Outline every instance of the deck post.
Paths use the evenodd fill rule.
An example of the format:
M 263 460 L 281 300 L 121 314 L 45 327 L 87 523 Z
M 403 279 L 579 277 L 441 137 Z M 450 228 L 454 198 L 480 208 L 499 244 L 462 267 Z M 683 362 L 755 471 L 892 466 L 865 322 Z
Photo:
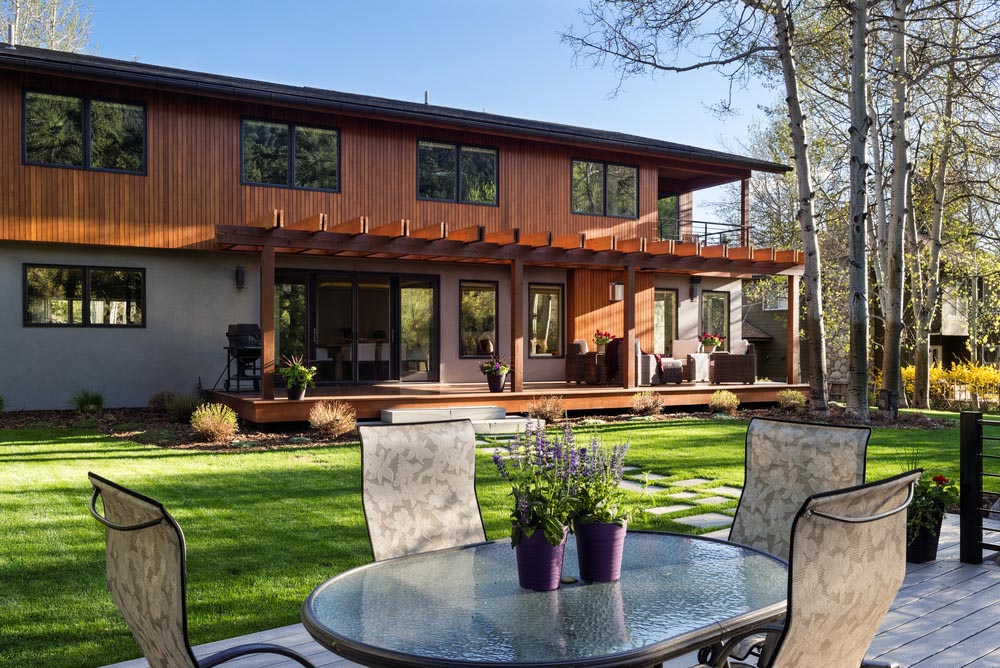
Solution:
M 786 383 L 794 384 L 799 382 L 799 297 L 799 284 L 797 275 L 789 275 L 787 291 L 787 328 Z
M 275 246 L 265 245 L 261 252 L 260 283 L 260 325 L 262 336 L 261 381 L 260 387 L 262 400 L 274 400 L 274 382 L 275 338 L 274 334 L 275 260 Z
M 623 328 L 624 336 L 624 361 L 622 371 L 622 388 L 627 389 L 632 389 L 636 387 L 637 368 L 637 358 L 635 354 L 636 328 L 636 266 L 630 265 L 625 268 L 624 275 L 624 324 Z
M 982 456 L 983 429 L 981 412 L 962 411 L 960 418 L 960 561 L 964 563 L 978 564 L 982 563 L 983 519 L 980 511 L 983 505 L 982 488 L 983 473 Z
M 523 284 L 524 274 L 523 261 L 514 258 L 510 265 L 511 341 L 511 351 L 510 358 L 512 369 L 511 392 L 523 392 L 524 368 L 524 288 Z
M 741 198 L 740 221 L 740 245 L 746 247 L 750 245 L 750 179 L 746 178 L 741 181 Z

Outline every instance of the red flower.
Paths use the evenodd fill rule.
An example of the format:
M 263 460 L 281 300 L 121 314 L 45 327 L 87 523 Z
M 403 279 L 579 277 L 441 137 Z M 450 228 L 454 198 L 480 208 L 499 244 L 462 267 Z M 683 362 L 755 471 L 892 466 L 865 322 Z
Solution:
M 945 485 L 950 482 L 948 478 L 942 475 L 937 475 L 932 478 L 933 482 L 938 485 Z

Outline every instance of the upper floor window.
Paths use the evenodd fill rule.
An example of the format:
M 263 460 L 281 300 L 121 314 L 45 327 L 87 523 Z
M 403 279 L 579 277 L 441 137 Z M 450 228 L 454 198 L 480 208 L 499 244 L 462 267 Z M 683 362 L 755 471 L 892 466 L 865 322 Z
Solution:
M 27 91 L 24 96 L 24 159 L 27 164 L 73 167 L 105 171 L 132 173 L 144 173 L 146 168 L 146 115 L 144 106 L 80 97 Z
M 268 185 L 340 192 L 340 163 L 339 130 L 262 121 L 244 120 L 242 124 L 242 182 L 249 184 Z
M 493 205 L 498 204 L 498 153 L 496 149 L 429 141 L 418 141 L 417 197 L 423 199 Z
M 38 265 L 24 265 L 24 325 L 29 326 L 107 326 L 140 327 L 145 326 L 145 273 L 144 269 L 97 267 Z
M 593 161 L 573 160 L 571 168 L 571 204 L 573 213 L 578 213 L 633 218 L 638 216 L 638 167 Z

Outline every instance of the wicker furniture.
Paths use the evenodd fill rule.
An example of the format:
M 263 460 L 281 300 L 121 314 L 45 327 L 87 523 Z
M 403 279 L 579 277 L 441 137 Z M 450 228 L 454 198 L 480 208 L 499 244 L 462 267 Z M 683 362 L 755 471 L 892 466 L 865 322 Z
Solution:
M 756 362 L 753 344 L 747 344 L 747 350 L 745 354 L 736 354 L 721 352 L 711 353 L 709 367 L 709 379 L 712 384 L 731 383 L 753 384 L 756 379 Z
M 581 383 L 586 381 L 585 357 L 588 353 L 588 342 L 583 339 L 576 339 L 567 348 L 565 359 L 565 382 L 572 382 Z
M 185 572 L 186 568 L 186 552 L 184 536 L 179 526 L 160 503 L 90 472 L 89 477 L 93 490 L 90 506 L 91 513 L 106 529 L 107 582 L 111 595 L 151 668 L 209 668 L 242 656 L 265 653 L 284 656 L 307 668 L 314 668 L 312 663 L 296 652 L 277 645 L 254 643 L 226 649 L 200 660 L 193 654 L 187 632 Z M 103 516 L 97 509 L 98 497 L 103 501 Z

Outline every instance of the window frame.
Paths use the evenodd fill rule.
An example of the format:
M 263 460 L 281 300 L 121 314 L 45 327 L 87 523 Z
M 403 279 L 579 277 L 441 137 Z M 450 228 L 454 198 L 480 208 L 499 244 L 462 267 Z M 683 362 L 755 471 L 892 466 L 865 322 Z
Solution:
M 416 143 L 415 182 L 416 199 L 419 201 L 462 204 L 475 206 L 500 207 L 501 180 L 500 152 L 499 147 L 493 146 L 443 140 L 427 137 L 418 137 Z M 455 184 L 455 199 L 424 197 L 420 195 L 420 146 L 422 142 L 451 145 L 454 150 L 456 159 Z M 463 148 L 487 150 L 494 152 L 496 168 L 495 180 L 496 186 L 496 201 L 491 203 L 468 201 L 461 199 L 461 182 L 462 152 Z
M 470 279 L 460 279 L 459 283 L 458 300 L 458 309 L 459 359 L 489 359 L 491 356 L 487 354 L 483 355 L 475 354 L 471 355 L 463 354 L 462 349 L 462 307 L 463 285 L 469 284 L 473 285 L 477 284 L 483 286 L 488 285 L 492 286 L 494 293 L 494 310 L 493 314 L 494 322 L 494 334 L 495 346 L 499 348 L 499 281 L 484 280 Z M 494 354 L 499 355 L 499 352 L 495 347 Z
M 147 292 L 146 269 L 141 267 L 65 264 L 58 263 L 22 263 L 22 326 L 27 327 L 54 328 L 145 329 L 147 325 Z M 82 306 L 82 321 L 78 323 L 44 323 L 30 322 L 28 283 L 28 273 L 30 269 L 81 269 L 83 273 Z M 141 294 L 142 312 L 141 322 L 136 324 L 120 324 L 90 323 L 91 286 L 91 274 L 93 270 L 108 271 L 139 272 L 141 276 L 142 284 Z
M 593 216 L 629 220 L 640 220 L 640 179 L 641 171 L 639 166 L 620 162 L 599 160 L 579 157 L 571 157 L 570 162 L 570 170 L 569 207 L 572 215 Z M 574 210 L 573 205 L 573 162 L 587 162 L 602 165 L 602 213 L 596 213 Z M 636 170 L 635 215 L 608 214 L 608 192 L 607 182 L 609 166 L 622 167 Z
M 319 125 L 307 123 L 299 123 L 248 116 L 240 116 L 239 139 L 240 158 L 239 167 L 240 185 L 245 186 L 279 188 L 302 191 L 321 192 L 339 194 L 343 192 L 343 152 L 342 131 L 340 127 Z M 252 181 L 245 179 L 245 126 L 248 121 L 286 126 L 288 134 L 288 178 L 286 184 L 269 183 Z M 337 185 L 336 189 L 300 186 L 295 185 L 296 141 L 296 128 L 302 128 L 336 132 L 337 152 Z
M 565 302 L 566 290 L 565 285 L 560 283 L 536 282 L 528 282 L 527 298 L 528 313 L 527 324 L 528 358 L 543 359 L 560 359 L 565 358 L 566 350 L 566 300 Z M 531 300 L 532 290 L 537 287 L 553 288 L 558 288 L 560 299 L 560 333 L 561 349 L 560 354 L 554 355 L 546 353 L 536 354 L 533 349 L 532 342 L 534 340 L 531 336 L 532 332 L 532 321 Z
M 731 319 L 732 297 L 731 291 L 723 290 L 703 290 L 700 292 L 699 317 L 699 330 L 703 333 L 710 333 L 706 328 L 705 317 L 705 298 L 706 294 L 713 295 L 724 295 L 726 301 L 725 320 L 726 318 L 725 332 L 722 333 L 725 337 L 723 344 L 720 348 L 726 351 L 730 350 L 731 334 Z
M 673 293 L 674 298 L 673 319 L 673 331 L 669 339 L 669 346 L 670 350 L 665 354 L 669 356 L 673 355 L 672 346 L 672 342 L 677 339 L 679 323 L 678 321 L 679 317 L 680 298 L 679 289 L 674 287 L 658 287 L 654 286 L 654 314 L 653 323 L 655 328 L 656 293 L 661 292 L 666 293 L 668 292 Z M 654 339 L 654 349 L 656 348 Z
M 25 88 L 22 92 L 21 117 L 22 134 L 22 164 L 26 166 L 35 166 L 97 172 L 143 176 L 148 176 L 148 111 L 146 102 L 78 94 L 70 94 L 41 89 Z M 34 94 L 77 99 L 81 100 L 81 121 L 83 164 L 79 166 L 28 160 L 27 98 L 29 94 Z M 92 166 L 92 130 L 91 103 L 96 102 L 133 106 L 142 108 L 143 127 L 142 148 L 142 169 L 137 171 L 105 168 Z

